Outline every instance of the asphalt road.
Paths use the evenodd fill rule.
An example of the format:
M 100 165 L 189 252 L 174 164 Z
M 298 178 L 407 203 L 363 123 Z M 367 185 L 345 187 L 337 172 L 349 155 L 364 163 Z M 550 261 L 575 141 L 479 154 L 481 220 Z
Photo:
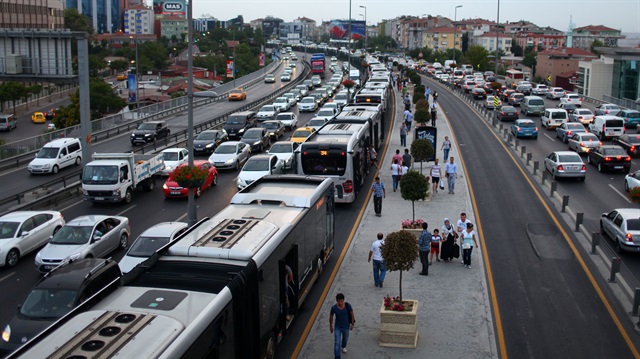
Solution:
M 626 340 L 633 341 L 637 349 L 639 344 L 637 335 L 628 321 L 618 319 L 627 317 L 624 308 L 620 308 L 605 282 L 593 268 L 590 257 L 576 248 L 573 232 L 558 220 L 559 214 L 549 203 L 540 188 L 528 179 L 528 173 L 520 169 L 520 164 L 491 128 L 453 95 L 442 90 L 438 100 L 451 122 L 455 142 L 459 145 L 471 186 L 472 200 L 476 209 L 476 216 L 484 243 L 487 262 L 488 281 L 496 289 L 491 294 L 494 304 L 494 318 L 499 315 L 502 327 L 497 329 L 497 335 L 504 337 L 505 352 L 512 358 L 538 358 L 555 357 L 590 358 L 633 357 Z M 576 189 L 586 195 L 589 188 Z M 596 182 L 589 178 L 586 183 Z M 539 140 L 541 147 L 546 144 Z

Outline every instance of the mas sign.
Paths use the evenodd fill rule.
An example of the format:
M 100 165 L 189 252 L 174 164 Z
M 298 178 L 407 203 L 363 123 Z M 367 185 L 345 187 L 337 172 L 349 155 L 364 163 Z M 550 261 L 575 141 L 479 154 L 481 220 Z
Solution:
M 186 6 L 184 1 L 177 0 L 174 0 L 170 1 L 165 1 L 163 4 L 163 13 L 178 14 L 185 14 L 186 12 Z

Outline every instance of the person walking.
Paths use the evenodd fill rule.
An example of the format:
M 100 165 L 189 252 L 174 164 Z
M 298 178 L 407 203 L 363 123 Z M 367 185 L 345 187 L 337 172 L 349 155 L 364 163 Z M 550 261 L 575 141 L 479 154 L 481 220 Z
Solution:
M 474 230 L 473 231 L 474 225 L 471 223 L 467 223 L 467 228 L 463 232 L 462 251 L 463 249 L 463 261 L 466 268 L 471 269 L 471 253 L 475 245 L 477 248 L 478 244 L 476 238 L 476 234 Z
M 449 158 L 449 154 L 451 147 L 451 142 L 448 137 L 449 136 L 445 136 L 443 143 L 442 142 L 441 150 L 443 150 L 444 155 L 443 157 L 445 161 Z
M 428 259 L 429 254 L 431 246 L 431 242 L 432 234 L 428 230 L 428 223 L 424 222 L 422 225 L 422 231 L 418 239 L 419 252 L 419 256 L 422 267 L 422 271 L 418 274 L 423 275 L 428 275 L 429 264 Z
M 331 307 L 329 320 L 330 328 L 330 332 L 334 334 L 334 354 L 336 359 L 341 359 L 341 353 L 347 353 L 347 347 L 349 336 L 349 331 L 354 329 L 355 322 L 355 318 L 352 306 L 347 302 L 345 302 L 345 295 L 339 292 L 336 296 L 336 304 Z M 334 325 L 334 316 L 335 318 L 335 328 Z
M 405 123 L 407 127 L 408 132 L 409 131 L 411 131 L 411 127 L 414 116 L 409 109 L 404 111 L 404 116 Z
M 392 163 L 395 162 L 399 163 L 397 164 L 402 164 L 403 158 L 401 154 L 399 149 L 396 149 L 394 156 L 392 158 Z
M 437 102 L 438 95 L 437 91 L 434 91 L 432 97 L 433 95 L 433 104 L 436 104 Z
M 454 256 L 453 257 L 454 242 L 458 235 L 455 228 L 450 222 L 448 218 L 445 218 L 441 233 L 442 241 L 441 248 L 440 257 L 444 262 L 448 262 L 452 260 Z
M 427 102 L 429 101 L 429 97 L 431 93 L 431 90 L 429 86 L 427 86 L 425 90 L 425 98 Z
M 431 265 L 433 261 L 434 253 L 437 260 L 435 261 L 440 262 L 439 256 L 440 252 L 440 243 L 442 242 L 442 238 L 439 234 L 439 230 L 437 228 L 433 230 L 433 234 L 431 238 L 430 257 L 429 264 Z
M 460 251 L 461 263 L 464 264 L 463 255 L 462 245 L 463 237 L 463 233 L 466 229 L 468 224 L 472 223 L 468 220 L 465 212 L 460 213 L 460 219 L 458 220 L 456 225 L 456 229 L 460 243 L 459 248 L 460 246 Z
M 436 126 L 437 112 L 437 107 L 435 101 L 430 107 L 431 122 L 434 127 Z
M 403 163 L 407 168 L 411 168 L 412 164 L 412 157 L 409 152 L 409 150 L 405 148 L 404 151 L 404 153 L 402 157 L 403 161 Z
M 369 158 L 372 165 L 374 165 L 379 171 L 379 166 L 377 162 L 377 153 L 372 143 L 369 146 Z
M 400 127 L 400 136 L 401 146 L 406 146 L 406 139 L 408 131 L 405 122 L 402 122 L 401 126 Z
M 392 184 L 393 192 L 397 192 L 396 191 L 398 187 L 399 179 L 402 173 L 401 165 L 399 163 L 397 159 L 393 159 L 393 162 L 390 168 L 392 177 Z
M 457 166 L 454 162 L 454 158 L 450 156 L 450 161 L 446 166 L 446 174 L 448 186 L 449 194 L 454 194 L 455 186 L 455 181 L 457 178 Z
M 376 287 L 382 288 L 383 284 L 386 274 L 386 266 L 382 254 L 380 247 L 384 244 L 383 236 L 382 232 L 377 234 L 377 239 L 373 242 L 369 253 L 368 260 L 369 264 L 373 259 L 373 269 L 374 283 Z
M 432 193 L 437 193 L 438 191 L 438 186 L 440 181 L 441 175 L 441 167 L 439 164 L 439 159 L 437 158 L 436 157 L 435 161 L 430 170 L 430 174 L 432 185 Z
M 372 186 L 374 205 L 374 209 L 376 216 L 381 217 L 382 203 L 383 198 L 386 198 L 386 192 L 383 181 L 381 182 L 379 177 L 376 177 L 374 182 Z

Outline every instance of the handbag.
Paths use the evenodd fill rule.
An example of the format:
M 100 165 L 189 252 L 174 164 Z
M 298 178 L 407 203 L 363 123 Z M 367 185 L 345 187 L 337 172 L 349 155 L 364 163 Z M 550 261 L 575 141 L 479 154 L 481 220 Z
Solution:
M 441 178 L 439 181 L 439 186 L 441 190 L 444 190 L 445 186 L 444 187 L 444 182 Z
M 452 254 L 454 258 L 459 258 L 460 252 L 460 248 L 458 244 L 456 243 L 454 243 L 453 247 Z

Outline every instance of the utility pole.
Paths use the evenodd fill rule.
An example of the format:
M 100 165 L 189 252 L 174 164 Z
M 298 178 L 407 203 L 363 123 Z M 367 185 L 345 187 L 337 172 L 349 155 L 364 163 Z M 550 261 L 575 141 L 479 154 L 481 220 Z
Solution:
M 364 10 L 365 14 L 364 15 L 365 26 L 364 27 L 365 37 L 364 44 L 365 52 L 366 54 L 367 46 L 368 35 L 367 32 L 367 7 L 362 5 L 358 7 L 365 9 Z
M 459 5 L 455 7 L 454 12 L 454 24 L 453 22 L 454 30 L 454 35 L 453 62 L 456 66 L 457 69 L 456 56 L 456 43 L 457 31 L 456 24 L 455 24 L 457 21 L 457 9 L 462 7 L 462 5 Z

